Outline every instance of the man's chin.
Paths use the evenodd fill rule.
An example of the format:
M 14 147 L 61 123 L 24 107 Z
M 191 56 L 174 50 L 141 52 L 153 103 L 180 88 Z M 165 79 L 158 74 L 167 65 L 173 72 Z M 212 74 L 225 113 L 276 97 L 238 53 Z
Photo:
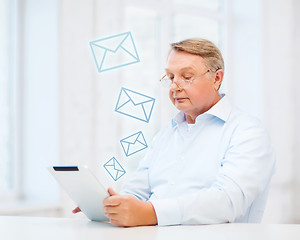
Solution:
M 184 110 L 188 108 L 183 104 L 181 103 L 176 103 L 174 104 L 177 109 L 181 111 L 186 112 Z

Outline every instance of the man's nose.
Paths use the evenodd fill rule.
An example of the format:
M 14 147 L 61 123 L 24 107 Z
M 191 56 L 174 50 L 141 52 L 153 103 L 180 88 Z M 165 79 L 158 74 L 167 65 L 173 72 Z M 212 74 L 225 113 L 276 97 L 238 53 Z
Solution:
M 174 78 L 170 86 L 170 90 L 173 91 L 177 91 L 181 89 L 179 85 L 178 84 L 178 79 L 176 79 L 175 75 Z
M 170 91 L 177 91 L 181 90 L 181 89 L 177 82 L 175 81 L 173 81 L 170 85 Z

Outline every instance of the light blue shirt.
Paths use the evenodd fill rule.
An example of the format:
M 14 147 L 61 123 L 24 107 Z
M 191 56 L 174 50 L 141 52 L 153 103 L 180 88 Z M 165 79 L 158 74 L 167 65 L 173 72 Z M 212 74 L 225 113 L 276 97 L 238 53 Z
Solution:
M 225 96 L 210 109 L 196 118 L 195 124 L 188 126 L 183 112 L 178 113 L 170 125 L 162 129 L 155 137 L 148 151 L 130 180 L 123 187 L 122 194 L 131 194 L 144 201 L 149 201 L 153 204 L 158 220 L 158 225 L 197 224 L 209 224 L 229 222 L 244 222 L 255 223 L 260 222 L 265 208 L 270 180 L 274 170 L 275 161 L 273 152 L 268 135 L 260 121 L 232 107 Z

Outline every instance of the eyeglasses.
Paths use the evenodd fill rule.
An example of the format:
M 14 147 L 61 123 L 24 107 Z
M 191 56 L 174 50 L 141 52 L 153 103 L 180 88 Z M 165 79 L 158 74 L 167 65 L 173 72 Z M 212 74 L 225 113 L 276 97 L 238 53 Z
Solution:
M 177 80 L 176 83 L 174 80 L 174 78 L 170 78 L 166 73 L 160 80 L 160 81 L 164 87 L 169 87 L 170 89 L 173 83 L 174 83 L 180 88 L 182 89 L 186 89 L 190 87 L 191 83 L 197 79 L 203 76 L 207 73 L 211 71 L 209 70 L 207 70 L 207 71 L 197 77 L 192 80 L 185 79 L 185 78 Z

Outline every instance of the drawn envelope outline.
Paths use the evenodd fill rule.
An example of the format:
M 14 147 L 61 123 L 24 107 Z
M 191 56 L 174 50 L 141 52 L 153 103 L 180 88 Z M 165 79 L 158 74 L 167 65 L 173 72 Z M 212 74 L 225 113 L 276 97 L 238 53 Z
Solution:
M 90 42 L 90 46 L 93 56 L 95 62 L 98 70 L 98 72 L 102 72 L 110 70 L 132 64 L 140 62 L 140 60 L 132 36 L 131 32 L 127 32 L 119 34 L 103 38 Z M 108 59 L 113 60 L 114 64 L 110 64 Z M 122 55 L 124 59 L 119 59 Z
M 137 132 L 125 138 L 120 140 L 120 142 L 124 151 L 124 152 L 127 157 L 140 151 L 147 148 L 148 147 L 142 131 Z
M 146 95 L 125 88 L 121 88 L 121 89 L 116 106 L 115 111 L 122 114 L 148 123 L 150 119 L 155 101 L 155 99 Z
M 120 164 L 116 159 L 115 157 L 114 157 L 109 160 L 109 161 L 104 164 L 104 167 L 106 170 L 115 181 L 116 181 L 123 176 L 126 172 Z

